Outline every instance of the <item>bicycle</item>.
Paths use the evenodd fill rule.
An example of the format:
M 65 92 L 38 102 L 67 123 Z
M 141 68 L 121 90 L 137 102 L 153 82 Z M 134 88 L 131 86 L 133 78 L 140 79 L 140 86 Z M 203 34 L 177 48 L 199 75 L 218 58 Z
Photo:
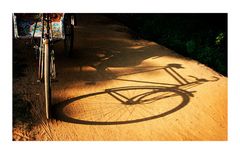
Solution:
M 45 114 L 47 119 L 51 118 L 51 114 L 50 110 L 51 106 L 51 81 L 56 79 L 55 53 L 54 52 L 53 45 L 58 41 L 64 39 L 64 50 L 67 56 L 70 56 L 73 46 L 73 38 L 74 18 L 72 14 L 56 13 L 42 13 L 38 14 L 13 14 L 14 35 L 16 39 L 25 39 L 30 38 L 34 48 L 38 65 L 37 66 L 37 82 L 44 82 L 44 94 L 45 110 Z

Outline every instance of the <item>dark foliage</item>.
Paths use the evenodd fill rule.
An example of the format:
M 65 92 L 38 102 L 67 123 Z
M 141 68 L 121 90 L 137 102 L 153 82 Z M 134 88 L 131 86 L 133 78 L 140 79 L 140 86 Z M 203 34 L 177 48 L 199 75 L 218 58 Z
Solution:
M 227 76 L 227 14 L 107 14 L 107 16 L 119 21 L 132 29 L 137 36 L 145 39 L 152 40 L 156 42 L 174 50 L 182 55 L 190 57 L 199 61 L 207 65 L 215 70 L 220 73 Z

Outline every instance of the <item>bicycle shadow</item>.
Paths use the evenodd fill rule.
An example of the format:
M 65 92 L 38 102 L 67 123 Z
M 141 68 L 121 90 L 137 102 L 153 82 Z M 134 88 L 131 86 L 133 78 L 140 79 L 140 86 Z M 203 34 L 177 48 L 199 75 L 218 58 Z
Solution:
M 142 86 L 128 86 L 115 88 L 105 89 L 104 91 L 83 95 L 68 99 L 62 102 L 56 104 L 52 107 L 53 113 L 53 117 L 59 120 L 63 121 L 77 124 L 96 125 L 111 125 L 128 124 L 142 122 L 159 118 L 164 117 L 178 111 L 188 105 L 191 99 L 196 91 L 190 91 L 186 89 L 203 84 L 207 82 L 214 82 L 218 80 L 217 76 L 212 80 L 203 79 L 192 76 L 196 81 L 187 83 L 189 84 L 176 85 L 171 87 L 150 85 Z M 126 95 L 126 91 L 128 92 L 131 91 L 136 93 L 132 96 Z M 110 102 L 115 102 L 113 106 L 109 106 Z M 103 100 L 102 99 L 106 100 L 100 104 L 98 100 Z M 132 80 L 129 82 L 139 82 L 136 80 Z
M 74 49 L 70 64 L 61 63 L 61 61 L 68 62 L 64 59 L 59 61 L 59 69 L 68 67 L 68 76 L 77 74 L 77 78 L 68 78 L 64 80 L 69 81 L 71 79 L 71 84 L 78 82 L 88 84 L 95 84 L 100 81 L 116 80 L 134 83 L 141 83 L 141 86 L 128 86 L 106 89 L 102 91 L 79 96 L 68 99 L 55 104 L 52 108 L 54 117 L 59 120 L 71 123 L 93 125 L 108 125 L 127 124 L 141 122 L 155 119 L 167 116 L 176 112 L 188 105 L 191 99 L 196 91 L 190 91 L 189 89 L 195 86 L 209 82 L 218 81 L 217 77 L 212 80 L 202 79 L 194 76 L 190 76 L 196 81 L 190 82 L 174 69 L 181 69 L 185 68 L 181 64 L 171 63 L 165 66 L 153 65 L 150 62 L 145 65 L 141 65 L 146 60 L 155 60 L 160 57 L 165 56 L 175 57 L 180 59 L 183 58 L 160 45 L 147 41 L 144 42 L 132 40 L 123 33 L 114 32 L 114 29 L 106 30 L 106 25 L 88 26 L 82 24 L 79 29 L 74 30 L 78 32 L 75 38 Z M 170 84 L 173 82 L 162 83 L 152 80 L 144 76 L 142 81 L 131 78 L 118 78 L 123 76 L 132 75 L 149 72 L 160 71 L 164 71 L 178 83 L 176 84 Z M 124 70 L 120 73 L 112 71 L 108 68 L 120 68 Z M 101 105 L 97 105 L 101 99 L 100 98 L 104 99 Z M 128 90 L 131 96 L 126 96 Z M 134 113 L 141 110 L 141 113 L 138 114 Z M 102 31 L 106 32 L 104 37 Z M 114 102 L 114 106 L 109 105 Z M 79 69 L 73 69 L 81 67 Z
M 114 50 L 93 48 L 89 49 L 81 48 L 81 54 L 78 54 L 74 55 L 74 59 L 76 59 L 76 63 L 80 67 L 80 71 L 78 72 L 79 76 L 79 80 L 82 80 L 88 82 L 95 82 L 107 80 L 119 77 L 115 73 L 111 72 L 109 68 L 133 68 L 133 70 L 132 74 L 136 74 L 134 73 L 139 70 L 134 71 L 135 67 L 142 63 L 142 61 L 143 61 L 149 58 L 158 57 L 162 56 L 162 52 L 156 52 L 151 49 L 152 50 L 147 50 L 148 52 L 145 51 L 145 47 L 142 47 L 144 48 L 140 50 L 136 49 L 131 49 L 127 50 L 125 48 L 124 51 L 116 51 Z M 150 69 L 145 68 L 147 69 L 141 70 L 141 72 L 146 72 Z M 155 66 L 154 70 L 158 70 L 158 67 Z M 124 75 L 130 75 L 130 73 L 126 74 Z

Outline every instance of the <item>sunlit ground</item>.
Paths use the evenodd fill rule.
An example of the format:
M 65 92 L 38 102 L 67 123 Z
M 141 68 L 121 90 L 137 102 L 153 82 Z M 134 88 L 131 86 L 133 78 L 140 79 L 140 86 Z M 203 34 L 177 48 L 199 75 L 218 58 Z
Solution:
M 61 52 L 56 52 L 57 81 L 52 84 L 53 109 L 55 120 L 48 121 L 49 129 L 44 131 L 44 126 L 39 125 L 36 129 L 47 132 L 38 138 L 38 140 L 147 140 L 227 140 L 227 78 L 220 75 L 209 68 L 193 60 L 182 57 L 169 49 L 153 42 L 142 40 L 135 40 L 127 33 L 126 28 L 117 24 L 109 24 L 109 19 L 101 16 L 90 16 L 79 17 L 79 25 L 75 29 L 73 57 L 67 58 Z M 61 51 L 63 45 L 59 44 L 57 48 Z M 106 25 L 103 21 L 108 21 Z M 103 22 L 96 22 L 100 20 Z

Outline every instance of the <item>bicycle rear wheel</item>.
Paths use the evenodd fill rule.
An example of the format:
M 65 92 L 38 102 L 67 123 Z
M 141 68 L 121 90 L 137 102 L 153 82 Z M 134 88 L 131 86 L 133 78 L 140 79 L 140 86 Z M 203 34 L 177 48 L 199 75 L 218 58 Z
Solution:
M 40 41 L 38 51 L 37 55 L 38 53 L 38 59 L 37 74 L 37 81 L 40 82 L 42 81 L 44 72 L 43 73 L 44 64 L 43 66 L 44 62 L 44 48 L 45 50 L 43 43 L 43 38 L 41 38 Z

